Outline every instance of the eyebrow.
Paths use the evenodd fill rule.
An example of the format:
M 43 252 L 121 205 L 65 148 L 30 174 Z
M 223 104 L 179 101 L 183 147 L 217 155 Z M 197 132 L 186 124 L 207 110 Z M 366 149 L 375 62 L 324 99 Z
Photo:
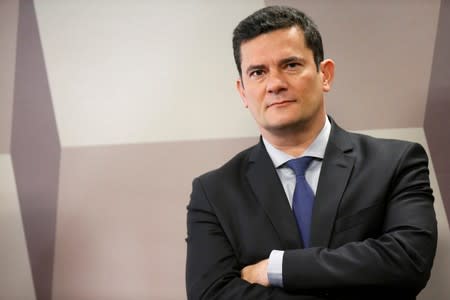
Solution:
M 303 63 L 306 61 L 302 58 L 297 56 L 293 56 L 285 58 L 281 60 L 280 60 L 279 64 L 282 65 L 294 62 L 299 62 Z
M 283 65 L 288 64 L 293 62 L 297 62 L 304 63 L 305 61 L 305 59 L 297 56 L 292 56 L 285 58 L 281 59 L 278 63 L 279 65 Z M 248 66 L 246 70 L 246 74 L 250 73 L 252 71 L 256 70 L 265 69 L 266 67 L 267 66 L 263 64 L 260 64 L 256 65 L 252 65 Z
M 262 64 L 258 64 L 260 65 L 252 65 L 248 66 L 246 70 L 246 74 L 250 73 L 252 71 L 266 68 L 266 66 Z

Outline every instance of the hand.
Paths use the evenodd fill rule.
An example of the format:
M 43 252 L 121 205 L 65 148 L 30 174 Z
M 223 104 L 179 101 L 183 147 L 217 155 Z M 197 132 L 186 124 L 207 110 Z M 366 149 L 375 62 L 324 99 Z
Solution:
M 244 267 L 241 271 L 241 278 L 246 281 L 253 284 L 254 283 L 262 285 L 267 287 L 270 285 L 269 282 L 267 274 L 268 260 L 269 259 L 265 259 L 255 264 Z

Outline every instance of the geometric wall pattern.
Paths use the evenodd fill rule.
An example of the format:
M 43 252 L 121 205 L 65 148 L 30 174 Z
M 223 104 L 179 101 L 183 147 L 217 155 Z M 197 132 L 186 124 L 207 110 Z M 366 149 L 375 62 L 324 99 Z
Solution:
M 55 241 L 60 153 L 61 149 L 59 142 L 52 102 L 38 29 L 32 1 L 20 1 L 19 10 L 13 107 L 13 112 L 11 136 L 11 153 L 24 230 L 35 290 L 38 299 L 51 299 L 53 270 L 55 249 Z
M 337 65 L 336 82 L 327 98 L 327 110 L 342 127 L 378 136 L 418 141 L 427 149 L 430 159 L 430 174 L 439 226 L 438 250 L 430 282 L 418 299 L 447 299 L 450 292 L 448 281 L 450 274 L 450 233 L 447 217 L 450 213 L 450 117 L 450 4 L 448 0 L 401 0 L 386 2 L 348 0 L 338 1 L 220 1 L 197 0 L 176 1 L 102 0 L 57 1 L 47 0 L 1 0 L 0 5 L 0 246 L 0 299 L 64 300 L 97 299 L 184 299 L 186 210 L 193 177 L 221 165 L 234 154 L 258 141 L 258 134 L 252 119 L 242 106 L 233 86 L 237 76 L 231 52 L 231 32 L 239 20 L 265 5 L 284 4 L 301 8 L 315 19 L 323 35 L 326 56 L 334 59 Z

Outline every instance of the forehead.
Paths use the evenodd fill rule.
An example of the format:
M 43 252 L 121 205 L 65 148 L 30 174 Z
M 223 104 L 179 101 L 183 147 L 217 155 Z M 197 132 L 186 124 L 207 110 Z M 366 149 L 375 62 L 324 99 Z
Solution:
M 281 29 L 262 34 L 252 39 L 241 44 L 241 65 L 244 66 L 266 59 L 279 59 L 295 55 L 304 57 L 313 53 L 310 49 L 306 48 L 303 31 L 298 26 L 293 26 L 293 27 Z

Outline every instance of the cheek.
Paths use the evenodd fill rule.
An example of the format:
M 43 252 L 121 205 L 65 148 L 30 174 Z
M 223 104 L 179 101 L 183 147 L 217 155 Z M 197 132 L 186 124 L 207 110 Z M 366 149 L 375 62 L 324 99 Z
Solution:
M 246 95 L 247 100 L 249 107 L 257 108 L 261 107 L 264 102 L 264 100 L 265 94 L 259 91 L 253 90 L 247 90 Z
M 263 114 L 263 106 L 258 102 L 252 102 L 248 107 L 251 113 L 254 117 L 258 117 L 259 115 Z
M 320 82 L 311 78 L 308 78 L 297 82 L 296 86 L 295 87 L 296 92 L 300 97 L 307 98 L 311 98 L 315 97 L 322 92 L 322 86 Z

